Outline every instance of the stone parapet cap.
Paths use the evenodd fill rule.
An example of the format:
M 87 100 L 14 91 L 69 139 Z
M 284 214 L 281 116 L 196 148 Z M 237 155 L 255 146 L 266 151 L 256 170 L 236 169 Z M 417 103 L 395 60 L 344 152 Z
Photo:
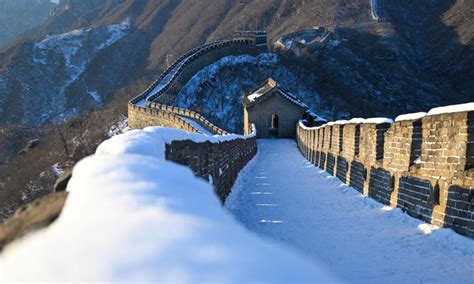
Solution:
M 301 127 L 304 130 L 317 130 L 325 126 L 326 125 L 323 125 L 315 127 L 309 127 L 304 124 L 305 120 L 299 120 L 298 124 L 300 128 Z
M 403 114 L 396 117 L 395 122 L 410 121 L 418 120 L 426 116 L 428 114 L 425 112 L 416 112 L 418 113 L 413 113 Z
M 393 122 L 393 120 L 389 118 L 381 117 L 375 117 L 371 118 L 365 119 L 363 123 L 366 124 L 387 124 L 385 123 L 392 124 Z
M 465 112 L 469 112 L 474 111 L 474 102 L 470 102 L 470 103 L 461 104 L 445 106 L 441 107 L 432 108 L 427 114 L 427 116 L 437 115 L 450 113 Z

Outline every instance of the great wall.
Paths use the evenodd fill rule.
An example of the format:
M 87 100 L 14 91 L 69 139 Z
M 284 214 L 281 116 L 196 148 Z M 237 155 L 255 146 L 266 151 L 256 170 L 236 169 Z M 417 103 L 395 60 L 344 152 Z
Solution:
M 173 64 L 160 75 L 158 79 L 143 92 L 129 102 L 128 109 L 129 127 L 134 128 L 141 128 L 158 125 L 175 128 L 195 133 L 222 135 L 229 135 L 226 131 L 214 125 L 201 115 L 193 111 L 173 106 L 177 93 L 192 76 L 205 66 L 214 62 L 225 56 L 244 54 L 256 54 L 267 49 L 266 32 L 237 32 L 233 39 L 219 41 L 197 47 L 187 52 L 176 60 Z M 230 192 L 232 185 L 239 172 L 255 154 L 257 150 L 255 133 L 251 133 L 245 137 L 217 143 L 208 142 L 198 143 L 191 141 L 173 141 L 166 146 L 165 158 L 191 168 L 195 175 L 207 180 L 211 179 L 218 195 L 223 202 Z
M 165 282 L 260 282 L 317 283 L 354 282 L 379 283 L 383 280 L 395 283 L 429 282 L 438 283 L 469 283 L 473 282 L 474 232 L 474 102 L 433 108 L 424 112 L 402 114 L 393 119 L 380 117 L 327 121 L 289 90 L 271 77 L 245 94 L 231 94 L 241 99 L 243 110 L 243 135 L 233 133 L 223 124 L 216 125 L 198 112 L 178 106 L 178 97 L 210 68 L 215 71 L 225 57 L 275 52 L 274 56 L 293 54 L 297 56 L 317 54 L 322 48 L 337 46 L 342 41 L 334 29 L 315 27 L 283 35 L 269 48 L 266 31 L 237 31 L 232 38 L 201 45 L 180 56 L 144 91 L 128 102 L 128 119 L 122 120 L 125 128 L 100 144 L 94 154 L 80 161 L 57 180 L 53 192 L 19 209 L 0 226 L 0 279 L 50 280 L 79 279 L 93 281 L 108 279 Z M 388 19 L 379 0 L 369 0 L 370 16 L 379 25 Z
M 212 133 L 217 134 L 226 134 L 227 132 L 213 125 L 197 113 L 187 110 L 172 107 L 176 98 L 177 93 L 186 82 L 197 72 L 205 66 L 212 63 L 225 56 L 243 54 L 255 54 L 267 50 L 266 37 L 266 32 L 239 32 L 233 39 L 219 41 L 197 47 L 186 53 L 176 60 L 169 68 L 165 70 L 153 84 L 142 93 L 130 101 L 128 106 L 129 124 L 131 128 L 140 128 L 157 124 L 187 130 L 193 132 L 199 133 L 198 129 L 182 118 L 185 117 L 194 120 Z
M 441 227 L 448 227 L 463 235 L 474 237 L 474 107 L 471 103 L 467 110 L 456 111 L 452 108 L 436 108 L 426 113 L 399 116 L 394 123 L 386 120 L 371 120 L 355 119 L 348 121 L 336 121 L 317 127 L 307 127 L 304 122 L 300 122 L 297 129 L 298 146 L 305 157 L 314 164 L 364 194 L 383 204 L 400 208 L 405 212 L 414 217 Z
M 331 122 L 317 127 L 309 127 L 304 121 L 298 122 L 296 138 L 299 149 L 308 160 L 363 194 L 392 207 L 397 207 L 414 217 L 441 227 L 448 227 L 463 235 L 474 237 L 474 110 L 448 113 L 435 109 L 426 114 L 402 115 L 393 124 L 391 120 L 363 119 Z M 245 53 L 256 54 L 267 49 L 265 32 L 246 32 L 233 39 L 204 45 L 187 52 L 177 60 L 146 90 L 129 102 L 129 124 L 131 128 L 140 128 L 157 125 L 176 128 L 195 133 L 202 133 L 201 127 L 214 135 L 228 135 L 226 131 L 214 125 L 198 113 L 173 106 L 177 92 L 199 70 L 225 56 Z M 188 166 L 199 176 L 207 180 L 211 179 L 221 200 L 225 201 L 239 172 L 255 154 L 257 150 L 255 132 L 244 138 L 219 143 L 183 141 L 174 141 L 166 146 L 166 159 Z

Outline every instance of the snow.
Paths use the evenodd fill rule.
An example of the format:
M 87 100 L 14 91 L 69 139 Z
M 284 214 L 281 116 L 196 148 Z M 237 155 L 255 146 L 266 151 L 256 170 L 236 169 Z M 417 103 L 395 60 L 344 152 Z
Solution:
M 421 156 L 417 156 L 413 163 L 415 164 L 419 164 L 422 163 Z
M 329 45 L 332 47 L 338 47 L 341 43 L 341 41 L 339 40 L 329 40 Z
M 267 87 L 266 85 L 262 87 L 255 92 L 250 95 L 247 96 L 248 100 L 251 102 L 255 101 L 258 98 L 265 94 L 267 92 L 264 92 L 268 89 L 268 85 Z
M 308 108 L 308 106 L 302 102 L 298 100 L 298 98 L 291 94 L 281 89 L 278 89 L 279 93 L 280 94 L 295 104 L 296 104 L 304 108 Z
M 430 110 L 427 114 L 427 116 L 442 114 L 446 113 L 465 112 L 470 111 L 474 111 L 474 102 L 469 102 L 471 103 L 460 104 L 434 108 Z
M 110 25 L 106 27 L 109 37 L 106 42 L 100 45 L 99 48 L 102 49 L 107 47 L 113 44 L 127 35 L 131 22 L 129 17 L 125 21 L 119 24 L 115 25 Z
M 159 82 L 150 92 L 139 101 L 134 105 L 136 105 L 141 107 L 145 107 L 146 105 L 146 101 L 151 97 L 162 90 L 163 89 L 171 83 L 176 77 L 180 68 L 184 65 L 186 58 L 185 58 L 174 66 Z M 191 54 L 188 58 L 192 56 Z
M 217 126 L 221 126 L 231 132 L 240 132 L 243 119 L 242 96 L 248 94 L 250 90 L 256 90 L 266 80 L 270 77 L 274 79 L 282 89 L 291 91 L 294 96 L 307 105 L 309 109 L 316 110 L 322 116 L 328 113 L 318 94 L 309 88 L 317 83 L 317 76 L 306 72 L 303 67 L 296 65 L 290 68 L 284 64 L 278 54 L 270 53 L 262 53 L 257 56 L 244 55 L 236 56 L 227 56 L 203 68 L 193 76 L 179 92 L 176 102 L 176 106 L 192 110 L 196 105 L 201 105 L 200 114 L 213 121 L 218 122 Z M 302 74 L 307 74 L 303 83 L 301 79 Z
M 300 127 L 306 130 L 315 130 L 319 129 L 319 128 L 324 126 L 325 125 L 314 127 L 310 127 L 306 126 L 304 122 L 306 121 L 304 120 L 299 120 L 299 123 Z
M 234 134 L 209 136 L 201 134 L 187 132 L 179 129 L 160 127 L 148 127 L 141 130 L 139 129 L 131 130 L 121 135 L 114 136 L 100 144 L 96 150 L 96 154 L 100 154 L 115 155 L 127 153 L 152 156 L 161 159 L 165 160 L 165 144 L 169 144 L 173 141 L 177 141 L 190 140 L 196 142 L 202 142 L 209 141 L 212 143 L 216 143 L 238 139 L 248 139 L 255 136 L 255 128 L 253 134 L 247 136 Z
M 333 274 L 344 282 L 353 283 L 472 283 L 474 272 L 474 241 L 459 235 L 449 229 L 438 228 L 404 214 L 401 210 L 381 205 L 312 165 L 299 152 L 293 140 L 258 140 L 258 153 L 239 175 L 224 206 L 250 230 L 263 237 L 289 245 L 320 263 L 324 263 Z
M 357 124 L 364 123 L 365 121 L 365 119 L 363 118 L 353 118 L 349 120 L 348 123 L 349 124 Z
M 377 1 L 379 0 L 370 0 L 371 16 L 373 20 L 379 20 L 378 11 L 377 12 L 378 8 L 378 3 Z
M 128 123 L 128 119 L 127 117 L 122 115 L 118 121 L 113 125 L 110 128 L 107 134 L 108 137 L 110 138 L 110 137 L 125 133 L 126 132 L 129 130 Z
M 389 123 L 393 123 L 393 120 L 388 118 L 380 117 L 373 117 L 375 118 L 371 118 L 365 119 L 363 123 L 368 124 L 378 124 Z
M 309 110 L 305 111 L 312 117 L 313 117 L 315 121 L 325 122 L 328 121 L 324 118 L 320 116 L 313 111 Z
M 53 117 L 58 119 L 70 117 L 76 114 L 74 109 L 68 109 L 66 94 L 67 89 L 75 82 L 79 80 L 86 70 L 88 66 L 103 50 L 124 37 L 128 34 L 130 27 L 130 20 L 128 19 L 120 24 L 105 26 L 98 26 L 93 28 L 76 30 L 61 34 L 47 36 L 46 38 L 39 42 L 34 44 L 33 53 L 33 60 L 38 66 L 34 66 L 38 72 L 48 77 L 55 82 L 55 87 L 49 91 L 57 95 L 48 100 L 47 106 L 39 103 L 44 109 L 42 116 L 38 121 L 42 123 Z M 58 73 L 50 74 L 47 62 L 52 62 L 61 67 L 62 72 Z M 102 105 L 102 99 L 96 91 L 86 92 L 95 101 L 97 105 Z
M 214 135 L 214 134 L 209 131 L 196 121 L 192 119 L 185 117 L 181 116 L 181 120 L 182 119 L 192 126 L 202 134 L 211 136 Z
M 419 112 L 415 113 L 412 113 L 400 115 L 396 117 L 395 122 L 410 120 L 416 120 L 422 118 L 426 116 L 426 112 Z
M 360 119 L 362 120 L 356 119 L 353 119 L 349 120 L 342 120 L 332 121 L 320 126 L 320 127 L 337 125 L 343 125 L 351 123 L 362 123 L 366 120 L 364 119 Z M 319 127 L 312 127 L 314 128 L 307 127 L 303 124 L 300 121 L 300 125 L 305 129 L 310 129 L 308 130 L 314 129 L 318 129 Z
M 283 283 L 332 283 L 336 281 L 316 262 L 277 243 L 259 238 L 236 222 L 222 207 L 211 186 L 206 182 L 195 177 L 190 169 L 149 155 L 144 151 L 137 153 L 136 149 L 147 149 L 150 145 L 146 139 L 142 144 L 133 136 L 125 134 L 115 137 L 127 137 L 132 140 L 127 145 L 136 143 L 136 148 L 108 155 L 101 154 L 89 157 L 78 163 L 68 185 L 69 195 L 61 216 L 49 227 L 31 234 L 7 247 L 0 256 L 0 283 L 28 281 L 93 282 L 215 283 L 246 283 L 250 282 Z
M 327 125 L 342 125 L 350 123 L 349 120 L 335 120 L 337 121 L 332 121 L 325 124 Z
M 348 123 L 350 121 L 346 120 L 338 120 L 333 123 L 336 125 L 344 125 Z
M 101 96 L 99 95 L 97 91 L 88 91 L 87 93 L 88 93 L 96 103 L 98 105 L 102 105 L 103 103 Z
M 59 163 L 55 163 L 51 168 L 53 172 L 56 177 L 60 177 L 64 172 L 59 165 Z
M 48 51 L 51 50 L 61 54 L 65 58 L 66 66 L 79 67 L 75 61 L 74 63 L 74 58 L 84 46 L 88 40 L 91 40 L 91 37 L 101 37 L 102 42 L 98 46 L 94 47 L 94 52 L 106 48 L 125 36 L 126 36 L 130 27 L 130 20 L 128 19 L 125 21 L 116 25 L 104 26 L 95 28 L 74 30 L 63 34 L 47 36 L 44 40 L 34 45 L 35 49 L 39 49 L 40 53 L 34 56 L 35 60 L 41 62 L 45 60 L 47 61 L 48 55 Z M 38 55 L 41 58 L 37 58 Z
M 167 70 L 168 73 L 159 81 L 159 83 L 139 101 L 135 105 L 142 107 L 146 107 L 146 102 L 152 97 L 164 89 L 172 83 L 176 78 L 184 66 L 193 60 L 193 58 L 199 50 L 204 47 L 199 47 L 195 49 L 195 52 L 175 62 L 175 64 L 173 68 Z M 215 42 L 210 45 L 218 45 L 222 43 L 222 41 L 218 41 L 220 42 Z M 205 46 L 209 48 L 209 45 Z
M 73 30 L 69 32 L 61 34 L 48 36 L 40 42 L 35 44 L 35 48 L 60 50 L 63 54 L 69 66 L 71 59 L 83 45 L 84 40 L 88 37 L 91 32 L 96 30 L 105 29 L 106 35 L 106 40 L 97 47 L 99 50 L 107 47 L 114 43 L 125 36 L 126 36 L 130 27 L 130 19 L 128 19 L 119 24 L 95 28 Z

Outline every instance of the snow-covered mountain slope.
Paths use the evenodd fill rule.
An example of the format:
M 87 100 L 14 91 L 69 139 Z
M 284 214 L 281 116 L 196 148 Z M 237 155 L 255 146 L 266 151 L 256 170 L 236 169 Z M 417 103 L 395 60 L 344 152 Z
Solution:
M 94 106 L 99 106 L 103 103 L 102 94 L 92 86 L 88 86 L 82 77 L 89 66 L 104 50 L 127 35 L 130 29 L 130 22 L 126 20 L 120 24 L 96 27 L 87 29 L 81 29 L 62 34 L 49 36 L 37 43 L 24 47 L 24 51 L 32 55 L 30 62 L 25 62 L 20 68 L 23 72 L 19 74 L 15 72 L 0 72 L 0 93 L 9 95 L 0 96 L 0 114 L 7 117 L 13 110 L 22 115 L 10 117 L 17 122 L 28 124 L 39 125 L 52 120 L 56 120 L 77 114 L 82 109 Z M 69 92 L 74 85 L 81 84 L 87 92 L 80 94 L 76 94 L 72 99 Z M 23 91 L 16 93 L 12 93 L 8 91 L 17 88 Z M 71 100 L 78 101 L 71 106 Z
M 474 59 L 472 19 L 473 1 L 458 0 L 436 1 L 429 0 L 411 1 L 379 0 L 377 9 L 384 21 L 372 21 L 370 0 L 260 1 L 203 1 L 73 0 L 63 0 L 46 23 L 21 41 L 0 53 L 0 124 L 38 124 L 84 111 L 91 107 L 110 102 L 114 94 L 123 89 L 134 90 L 133 96 L 153 81 L 166 66 L 166 58 L 176 58 L 188 50 L 202 43 L 231 36 L 236 29 L 266 28 L 272 41 L 283 34 L 310 27 L 321 26 L 337 29 L 337 44 L 325 46 L 315 54 L 310 54 L 311 60 L 297 61 L 290 57 L 282 58 L 282 62 L 298 82 L 288 83 L 288 90 L 300 93 L 298 84 L 302 84 L 318 103 L 320 111 L 330 110 L 328 115 L 338 118 L 348 113 L 355 115 L 390 115 L 401 112 L 414 112 L 441 104 L 461 103 L 472 100 L 474 87 L 471 79 L 474 75 L 471 66 Z M 108 36 L 104 39 L 93 39 L 79 50 L 77 54 L 93 56 L 83 61 L 89 63 L 82 66 L 73 56 L 71 69 L 61 53 L 47 52 L 50 60 L 39 70 L 43 57 L 35 46 L 52 35 L 67 34 L 75 30 L 91 30 L 124 22 L 130 17 L 130 29 L 127 36 L 97 53 L 97 48 L 108 41 Z M 50 115 L 40 105 L 54 105 L 55 110 Z M 243 81 L 236 89 L 244 89 L 253 84 Z M 71 45 L 68 38 L 64 38 L 65 45 Z M 23 99 L 27 97 L 38 97 L 27 101 Z M 267 73 L 263 72 L 257 78 L 264 77 Z M 196 101 L 202 107 L 205 103 Z

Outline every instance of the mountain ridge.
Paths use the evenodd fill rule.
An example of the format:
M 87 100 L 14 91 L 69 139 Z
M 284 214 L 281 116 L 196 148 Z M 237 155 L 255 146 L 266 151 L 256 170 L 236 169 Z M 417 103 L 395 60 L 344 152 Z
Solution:
M 64 108 L 41 120 L 39 124 L 61 120 L 69 115 L 75 115 L 93 107 L 101 107 L 97 102 L 108 103 L 117 91 L 122 88 L 153 81 L 166 66 L 166 58 L 178 58 L 182 53 L 199 44 L 231 36 L 236 29 L 266 28 L 271 42 L 283 34 L 307 27 L 320 26 L 335 28 L 343 42 L 340 49 L 325 49 L 309 56 L 316 58 L 316 69 L 311 71 L 324 74 L 316 85 L 310 86 L 315 94 L 321 94 L 330 109 L 336 105 L 336 117 L 342 113 L 349 112 L 354 115 L 368 115 L 349 108 L 348 93 L 367 101 L 380 95 L 388 98 L 408 98 L 416 103 L 405 106 L 407 112 L 427 107 L 415 98 L 424 95 L 432 98 L 434 104 L 462 102 L 472 96 L 472 83 L 468 79 L 472 71 L 466 72 L 473 57 L 472 46 L 472 20 L 467 19 L 473 4 L 465 0 L 435 1 L 426 1 L 416 4 L 409 1 L 380 0 L 382 21 L 373 21 L 370 14 L 370 1 L 361 0 L 353 1 L 346 0 L 294 1 L 201 1 L 197 2 L 181 1 L 85 0 L 65 0 L 60 2 L 50 17 L 43 25 L 11 47 L 0 52 L 0 102 L 1 124 L 38 124 L 37 116 L 45 115 L 46 110 L 41 108 L 29 113 L 27 105 L 20 105 L 32 94 L 45 101 L 64 100 Z M 85 68 L 64 91 L 45 91 L 58 89 L 58 79 L 49 80 L 47 75 L 40 89 L 28 83 L 35 74 L 23 76 L 28 70 L 40 69 L 34 62 L 34 46 L 49 36 L 64 34 L 74 30 L 103 29 L 121 23 L 130 19 L 130 28 L 127 35 L 88 59 L 84 59 Z M 56 63 L 49 67 L 52 73 L 61 73 L 65 66 Z M 94 49 L 102 42 L 98 39 L 84 44 L 87 49 Z M 376 59 L 384 53 L 396 58 L 394 62 Z M 341 80 L 344 76 L 356 81 L 353 87 Z M 394 111 L 382 105 L 380 113 L 389 115 Z M 431 33 L 430 25 L 438 29 L 439 35 Z M 415 19 L 415 15 L 421 17 L 420 22 Z

